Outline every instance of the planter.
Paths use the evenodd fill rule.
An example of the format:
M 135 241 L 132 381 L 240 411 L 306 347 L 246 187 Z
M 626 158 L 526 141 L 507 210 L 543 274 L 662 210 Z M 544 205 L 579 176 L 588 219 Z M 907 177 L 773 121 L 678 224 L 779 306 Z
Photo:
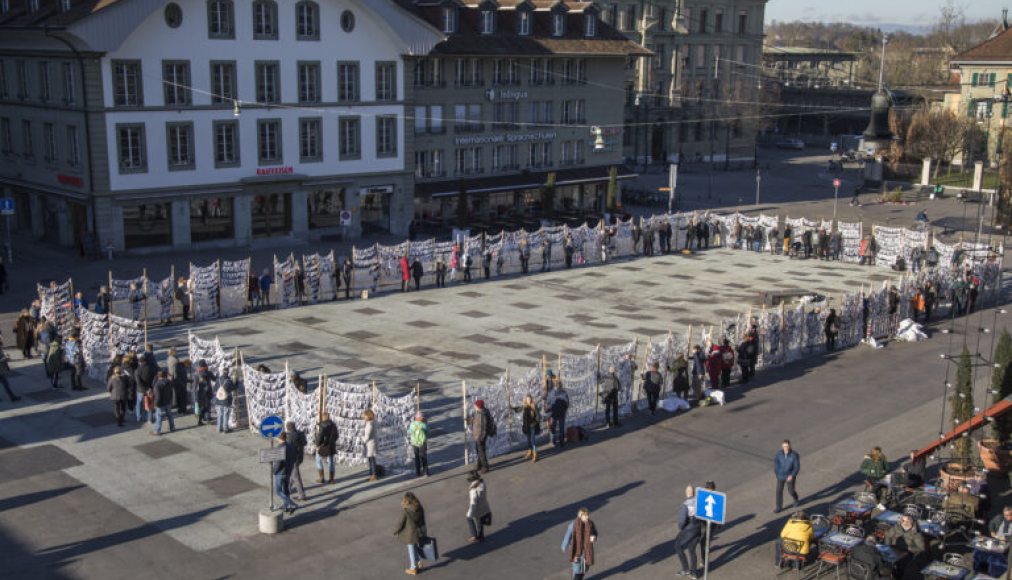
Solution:
M 979 470 L 971 466 L 967 467 L 958 462 L 951 462 L 946 464 L 940 469 L 940 473 L 943 489 L 947 492 L 956 492 L 962 483 L 966 483 L 972 488 L 983 477 L 983 473 Z
M 979 453 L 984 466 L 988 471 L 998 473 L 1007 473 L 1012 465 L 1012 450 L 1006 449 L 997 439 L 983 439 L 978 444 Z

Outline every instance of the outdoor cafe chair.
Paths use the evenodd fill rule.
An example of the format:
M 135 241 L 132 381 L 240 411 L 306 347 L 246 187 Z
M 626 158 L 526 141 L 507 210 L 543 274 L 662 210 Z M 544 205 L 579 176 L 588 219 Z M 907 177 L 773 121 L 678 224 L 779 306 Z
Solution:
M 780 539 L 780 558 L 777 564 L 778 568 L 783 568 L 788 565 L 795 569 L 800 578 L 801 572 L 807 561 L 807 557 L 801 553 L 803 543 L 796 540 L 784 539 Z

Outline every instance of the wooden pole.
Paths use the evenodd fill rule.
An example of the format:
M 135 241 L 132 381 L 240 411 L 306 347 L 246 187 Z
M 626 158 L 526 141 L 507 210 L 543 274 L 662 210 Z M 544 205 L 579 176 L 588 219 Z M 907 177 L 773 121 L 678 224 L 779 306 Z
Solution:
M 643 362 L 642 366 L 643 372 L 647 372 L 647 366 L 649 354 L 652 346 L 652 340 L 649 336 L 643 356 Z M 642 379 L 637 384 L 636 390 L 632 399 L 632 408 L 633 412 L 637 411 L 637 402 L 640 397 L 642 389 Z M 634 383 L 636 379 L 634 375 L 633 379 Z
M 371 389 L 372 396 L 372 400 L 371 407 L 375 410 L 377 393 L 376 381 L 374 379 L 372 382 L 372 391 Z
M 109 308 L 107 314 L 108 315 L 112 314 L 114 298 L 113 293 L 113 280 L 111 268 L 108 273 L 108 290 L 110 294 Z
M 146 348 L 148 344 L 148 323 L 146 318 L 143 322 L 144 326 L 143 328 L 144 332 L 144 344 Z
M 420 382 L 416 381 L 415 395 L 416 403 L 416 413 L 420 413 Z
M 597 372 L 596 376 L 597 390 L 597 396 L 595 399 L 595 404 L 594 419 L 595 421 L 598 412 L 600 397 L 601 399 L 601 385 L 600 381 L 601 375 L 601 369 L 602 347 L 600 343 L 596 347 L 596 360 Z
M 170 267 L 170 288 L 168 289 L 170 296 L 174 296 L 176 286 L 175 269 L 173 263 Z M 170 320 L 173 313 L 175 301 L 174 298 L 170 298 L 171 303 L 172 305 L 169 312 L 170 316 Z
M 289 364 L 286 358 L 285 365 L 285 373 L 286 397 L 288 396 L 288 392 L 291 387 Z M 287 422 L 287 407 L 283 407 L 283 420 Z
M 509 369 L 508 366 L 505 370 L 505 376 L 504 383 L 506 391 L 508 411 L 507 412 L 507 422 L 509 430 L 512 431 L 513 419 L 513 409 L 511 388 L 509 378 Z
M 347 287 L 347 294 L 350 298 L 354 290 L 354 278 L 355 272 L 354 261 L 356 250 L 356 248 L 353 244 L 352 250 L 351 261 L 352 263 L 351 276 L 350 280 L 346 281 Z M 343 263 L 342 268 L 343 270 Z
M 72 320 L 76 323 L 78 318 L 74 304 L 75 299 L 73 283 L 72 278 L 68 278 L 69 292 L 70 302 L 69 306 L 70 314 Z
M 321 374 L 318 379 L 319 402 L 318 421 L 322 422 L 322 415 L 326 411 L 325 404 L 326 398 L 325 396 L 327 380 L 325 374 Z
M 143 282 L 143 289 L 142 294 L 144 298 L 143 305 L 143 317 L 146 323 L 148 316 L 148 302 L 147 298 L 148 290 L 148 286 L 147 271 L 145 267 L 142 274 Z M 147 344 L 146 325 L 145 323 L 145 345 Z
M 464 426 L 464 431 L 466 434 L 467 426 L 467 397 L 466 380 L 462 380 L 462 418 Z M 465 446 L 464 455 L 465 465 L 469 465 L 469 448 L 466 436 L 465 439 Z
M 689 323 L 687 331 L 686 348 L 686 354 L 691 353 L 692 345 L 692 331 L 693 325 Z
M 242 374 L 244 386 L 244 398 L 246 403 L 247 415 L 247 421 L 250 432 L 257 428 L 253 423 L 250 408 L 250 398 L 248 393 L 248 389 L 246 389 L 246 373 L 244 359 L 241 353 L 236 348 L 237 358 L 237 365 Z

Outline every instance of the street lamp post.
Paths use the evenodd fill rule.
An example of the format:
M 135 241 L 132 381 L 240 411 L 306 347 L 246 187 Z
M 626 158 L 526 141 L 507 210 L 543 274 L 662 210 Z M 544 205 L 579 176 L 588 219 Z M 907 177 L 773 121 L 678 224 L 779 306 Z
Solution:
M 761 172 L 757 167 L 756 174 L 756 199 L 755 204 L 758 208 L 759 204 L 760 192 L 761 176 Z
M 834 192 L 834 204 L 833 219 L 835 223 L 837 216 L 837 209 L 838 193 L 842 182 L 838 177 L 833 180 Z

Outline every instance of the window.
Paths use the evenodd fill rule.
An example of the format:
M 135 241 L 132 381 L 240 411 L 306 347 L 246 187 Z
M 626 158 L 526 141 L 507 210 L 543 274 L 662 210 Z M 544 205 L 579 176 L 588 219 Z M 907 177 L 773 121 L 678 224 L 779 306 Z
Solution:
M 715 10 L 714 27 L 714 32 L 718 33 L 723 32 L 723 12 L 720 8 Z
M 590 13 L 585 15 L 584 20 L 584 33 L 586 37 L 593 37 L 596 35 L 597 23 L 597 17 L 595 13 Z
M 300 61 L 298 64 L 298 99 L 300 103 L 315 103 L 320 101 L 320 93 L 319 89 L 320 81 L 320 66 L 319 62 L 306 62 Z
M 519 169 L 519 158 L 518 154 L 519 148 L 516 144 L 509 145 L 498 145 L 492 148 L 492 172 L 514 170 Z
M 20 60 L 16 62 L 16 69 L 18 88 L 17 98 L 22 100 L 27 99 L 29 95 L 28 88 L 28 73 L 26 61 Z
M 299 120 L 300 126 L 300 162 L 306 163 L 311 162 L 319 162 L 323 160 L 322 145 L 322 119 L 318 118 L 304 118 Z
M 415 177 L 422 178 L 441 177 L 445 175 L 445 170 L 442 150 L 433 150 L 429 151 L 415 151 Z
M 0 99 L 4 99 L 8 98 L 9 94 L 7 79 L 6 68 L 6 62 L 0 59 Z
M 112 61 L 114 106 L 143 106 L 143 100 L 140 82 L 141 76 L 141 61 Z
M 49 101 L 51 98 L 50 65 L 48 62 L 39 62 L 39 90 L 40 100 L 45 101 Z
M 454 7 L 443 7 L 441 13 L 441 17 L 442 33 L 452 33 L 456 32 L 457 9 Z
M 519 102 L 495 102 L 493 108 L 493 120 L 497 129 L 510 129 L 515 128 L 520 124 L 519 111 Z
M 10 0 L 0 0 L 0 15 L 6 15 L 10 10 Z
M 482 105 L 479 103 L 471 103 L 469 104 L 459 104 L 454 106 L 455 116 L 455 132 L 479 132 L 484 129 L 481 117 L 482 113 L 481 109 Z
M 547 142 L 541 143 L 534 142 L 528 143 L 527 152 L 527 165 L 534 168 L 543 167 L 549 167 L 552 163 L 551 144 Z
M 361 122 L 359 117 L 346 117 L 339 117 L 338 125 L 339 133 L 339 156 L 341 160 L 361 159 Z
M 319 40 L 320 36 L 319 25 L 319 7 L 315 2 L 309 1 L 301 1 L 296 4 L 296 40 Z
M 654 47 L 654 54 L 652 58 L 652 67 L 655 69 L 661 69 L 664 61 L 665 47 L 664 45 L 658 45 Z
M 636 10 L 636 4 L 629 4 L 624 11 L 624 26 L 621 30 L 628 31 L 633 31 L 637 29 Z
M 172 242 L 172 220 L 171 203 L 158 203 L 142 202 L 135 205 L 122 206 L 122 224 L 124 244 L 127 249 L 140 247 L 169 246 Z
M 208 16 L 208 37 L 212 39 L 232 39 L 235 37 L 234 30 L 234 10 L 232 0 L 208 0 L 207 6 Z
M 254 40 L 278 40 L 277 23 L 277 4 L 271 0 L 257 0 L 252 4 L 253 12 L 253 34 Z
M 487 9 L 481 11 L 481 33 L 486 35 L 493 34 L 495 30 L 495 11 Z
M 140 124 L 124 125 L 116 125 L 117 133 L 119 173 L 132 173 L 145 172 L 147 167 L 144 125 Z
M 395 101 L 397 98 L 396 80 L 397 62 L 376 62 L 376 101 Z
M 483 147 L 467 147 L 455 149 L 455 172 L 459 175 L 467 175 L 483 173 Z
M 70 10 L 71 6 L 71 0 L 60 0 L 60 6 L 61 12 L 67 12 Z
M 34 149 L 31 122 L 28 120 L 22 120 L 22 154 L 24 158 L 29 159 L 34 158 Z
M 484 86 L 482 61 L 477 58 L 459 58 L 456 60 L 455 77 L 455 81 L 458 86 L 468 87 L 473 86 Z
M 0 119 L 0 154 L 9 155 L 13 153 L 12 135 L 11 122 L 9 118 L 5 117 Z
M 53 123 L 43 123 L 43 131 L 44 159 L 47 162 L 52 163 L 56 161 L 57 157 L 55 130 Z
M 355 26 L 355 18 L 354 13 L 349 10 L 344 10 L 340 17 L 340 23 L 341 27 L 344 32 L 349 33 L 353 31 Z
M 166 123 L 168 166 L 169 171 L 191 169 L 195 168 L 194 153 L 193 124 L 189 122 L 182 123 Z
M 415 134 L 430 133 L 439 134 L 444 132 L 443 115 L 443 109 L 442 105 L 432 105 L 428 106 L 416 106 L 414 116 Z
M 188 203 L 189 209 L 190 238 L 192 242 L 197 242 L 224 239 L 230 239 L 234 237 L 234 199 L 230 197 L 204 197 L 200 198 L 191 198 Z
M 397 155 L 397 118 L 393 116 L 376 116 L 376 157 L 393 157 Z
M 217 121 L 213 122 L 215 166 L 217 168 L 232 167 L 236 167 L 240 165 L 239 149 L 239 126 L 238 121 L 226 120 L 228 121 Z
M 549 124 L 553 122 L 553 101 L 528 101 L 528 108 L 529 110 L 528 119 L 529 124 Z
M 185 61 L 163 61 L 163 72 L 164 102 L 166 106 L 179 105 L 189 105 L 191 101 L 190 76 L 189 63 Z
M 359 85 L 359 64 L 356 62 L 338 62 L 338 102 L 354 102 L 360 100 Z
M 667 12 L 665 8 L 657 8 L 657 15 L 656 26 L 658 31 L 665 31 L 668 23 L 667 20 Z
M 530 10 L 526 9 L 518 11 L 518 33 L 522 36 L 528 36 L 531 32 L 531 22 L 532 18 Z
M 29 12 L 34 13 L 38 12 L 40 8 L 39 0 L 29 0 L 28 3 Z
M 210 61 L 211 77 L 211 102 L 217 104 L 232 104 L 236 97 L 236 63 L 233 61 Z
M 281 235 L 288 235 L 292 228 L 291 193 L 256 195 L 253 199 L 251 210 L 251 229 L 253 238 L 269 237 Z
M 698 31 L 700 33 L 707 33 L 708 9 L 701 9 L 699 14 Z
M 78 136 L 78 128 L 72 125 L 66 127 L 67 156 L 66 161 L 67 165 L 71 167 L 78 167 L 80 164 L 80 148 Z
M 436 87 L 443 86 L 443 65 L 441 59 L 435 58 L 430 59 L 421 59 L 415 62 L 415 69 L 414 82 L 415 86 Z
M 581 99 L 576 99 L 572 100 L 564 100 L 562 103 L 562 115 L 561 122 L 564 124 L 575 124 L 584 122 L 585 101 Z
M 575 80 L 580 84 L 586 84 L 587 80 L 587 72 L 586 59 L 575 59 Z
M 695 67 L 700 68 L 706 67 L 706 45 L 697 45 L 696 48 L 696 52 Z
M 351 189 L 338 187 L 333 189 L 325 189 L 309 190 L 307 197 L 309 228 L 314 229 L 332 227 L 337 227 L 341 225 L 341 214 L 345 209 L 345 198 L 351 195 Z
M 546 58 L 541 60 L 542 68 L 542 74 L 545 83 L 550 85 L 555 83 L 554 72 L 554 61 Z
M 255 61 L 256 87 L 256 100 L 261 103 L 279 103 L 281 99 L 280 95 L 279 64 L 275 61 Z
M 260 119 L 258 122 L 258 163 L 261 165 L 280 164 L 283 160 L 281 147 L 281 119 Z
M 529 60 L 528 68 L 529 74 L 528 82 L 532 85 L 537 85 L 542 84 L 543 80 L 542 70 L 542 66 L 539 59 L 532 59 Z
M 559 37 L 563 36 L 565 33 L 565 14 L 561 13 L 554 13 L 552 21 L 552 36 Z
M 747 33 L 748 29 L 748 12 L 745 10 L 740 10 L 738 16 L 738 33 L 743 34 Z
M 74 74 L 73 63 L 67 62 L 62 63 L 63 87 L 63 102 L 66 104 L 74 104 L 76 101 L 76 83 Z

